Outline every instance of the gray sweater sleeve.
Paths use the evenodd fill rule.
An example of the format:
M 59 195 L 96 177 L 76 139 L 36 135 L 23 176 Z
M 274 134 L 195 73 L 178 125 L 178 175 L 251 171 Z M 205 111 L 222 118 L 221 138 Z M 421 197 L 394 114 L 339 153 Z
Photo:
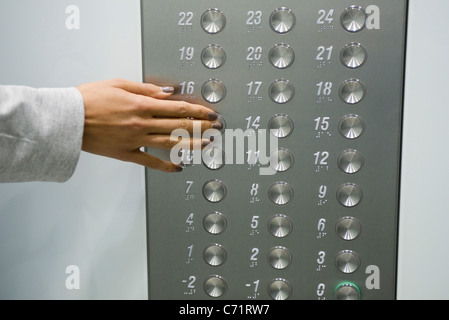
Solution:
M 76 88 L 50 89 L 39 89 L 17 86 L 0 86 L 0 182 L 21 182 L 40 181 L 65 182 L 73 175 L 80 155 L 84 125 L 84 105 L 82 96 Z

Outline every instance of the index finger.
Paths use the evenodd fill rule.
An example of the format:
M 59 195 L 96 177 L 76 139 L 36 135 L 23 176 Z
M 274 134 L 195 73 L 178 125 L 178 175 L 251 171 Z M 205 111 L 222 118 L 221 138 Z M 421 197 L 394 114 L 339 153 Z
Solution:
M 190 103 L 185 101 L 161 100 L 147 98 L 148 109 L 152 116 L 156 117 L 173 118 L 189 118 L 209 120 L 218 120 L 218 114 L 213 110 L 202 105 Z

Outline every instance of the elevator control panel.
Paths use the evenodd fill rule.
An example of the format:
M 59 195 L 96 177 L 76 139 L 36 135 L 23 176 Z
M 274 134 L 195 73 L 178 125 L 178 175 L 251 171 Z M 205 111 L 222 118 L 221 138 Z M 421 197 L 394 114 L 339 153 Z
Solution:
M 206 105 L 219 113 L 223 129 L 204 133 L 203 137 L 214 137 L 212 144 L 202 150 L 176 149 L 167 151 L 147 150 L 156 156 L 182 162 L 184 172 L 171 174 L 147 170 L 148 283 L 150 299 L 302 300 L 394 299 L 396 284 L 398 205 L 404 65 L 407 7 L 407 0 L 226 0 L 142 0 L 143 76 L 147 82 L 163 79 L 176 85 L 179 99 Z M 192 137 L 201 137 L 202 132 L 191 132 Z

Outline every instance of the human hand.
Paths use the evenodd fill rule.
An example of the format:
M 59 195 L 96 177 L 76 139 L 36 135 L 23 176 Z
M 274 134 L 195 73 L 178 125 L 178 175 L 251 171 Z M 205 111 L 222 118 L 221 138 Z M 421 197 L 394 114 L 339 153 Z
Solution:
M 87 152 L 128 162 L 136 163 L 146 167 L 166 172 L 177 172 L 182 171 L 182 167 L 171 162 L 162 160 L 140 150 L 144 147 L 170 149 L 179 142 L 170 140 L 171 131 L 180 128 L 192 132 L 195 121 L 200 121 L 202 131 L 213 128 L 221 129 L 221 123 L 216 122 L 218 115 L 212 110 L 203 106 L 180 101 L 166 100 L 173 95 L 173 88 L 169 87 L 162 88 L 155 85 L 138 83 L 121 79 L 115 79 L 106 81 L 83 84 L 77 88 L 83 96 L 85 111 L 85 124 L 82 149 Z M 191 145 L 207 145 L 210 141 L 206 140 L 199 143 L 191 138 Z

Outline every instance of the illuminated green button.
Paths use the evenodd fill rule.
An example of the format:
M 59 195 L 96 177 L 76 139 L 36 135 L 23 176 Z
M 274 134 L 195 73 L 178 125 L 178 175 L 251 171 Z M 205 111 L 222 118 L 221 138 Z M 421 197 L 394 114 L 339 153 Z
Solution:
M 361 293 L 359 289 L 355 284 L 348 282 L 344 282 L 337 286 L 336 290 L 335 291 L 335 296 L 336 300 L 360 300 L 361 296 Z

